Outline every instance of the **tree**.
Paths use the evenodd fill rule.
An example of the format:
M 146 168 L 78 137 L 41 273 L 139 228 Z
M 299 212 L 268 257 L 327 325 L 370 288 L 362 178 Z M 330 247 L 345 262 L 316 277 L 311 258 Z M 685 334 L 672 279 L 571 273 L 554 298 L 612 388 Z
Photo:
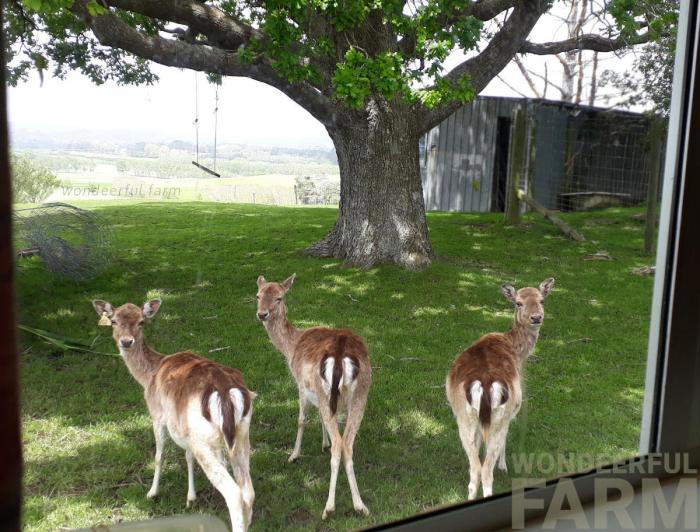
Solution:
M 337 221 L 325 238 L 307 248 L 310 254 L 340 258 L 351 264 L 369 267 L 379 263 L 392 263 L 416 270 L 428 266 L 433 255 L 427 229 L 420 176 L 418 138 L 476 95 L 504 68 L 516 53 L 553 54 L 582 49 L 609 51 L 648 40 L 649 17 L 631 0 L 611 0 L 621 24 L 615 35 L 584 34 L 558 42 L 534 43 L 526 39 L 537 22 L 550 7 L 550 0 L 220 0 L 212 2 L 182 0 L 10 0 L 7 5 L 6 33 L 10 43 L 10 79 L 17 82 L 33 67 L 63 77 L 70 68 L 81 71 L 97 83 L 110 79 L 123 83 L 149 83 L 156 80 L 148 67 L 148 61 L 207 72 L 213 77 L 244 76 L 275 86 L 325 125 L 337 152 L 341 178 L 341 195 Z M 447 71 L 443 64 L 453 51 L 469 54 L 458 65 Z M 482 32 L 483 24 L 503 15 L 504 19 L 498 30 L 488 35 Z
M 644 105 L 661 114 L 669 105 L 679 6 L 679 0 L 648 0 L 639 3 L 651 22 L 648 42 L 639 46 L 632 45 L 614 50 L 614 57 L 602 55 L 600 51 L 572 50 L 550 56 L 553 61 L 547 61 L 548 57 L 526 58 L 521 54 L 514 55 L 512 69 L 518 69 L 526 85 L 520 88 L 506 81 L 501 74 L 498 79 L 519 95 L 544 98 L 553 93 L 557 99 L 575 104 L 602 105 L 617 107 L 629 107 L 633 105 Z M 616 33 L 616 20 L 611 11 L 608 0 L 560 0 L 541 20 L 555 26 L 570 39 L 593 32 L 609 35 Z M 635 57 L 633 67 L 623 72 L 619 67 L 603 69 L 606 62 L 619 60 L 631 54 Z
M 579 48 L 555 54 L 551 57 L 556 58 L 555 73 L 550 70 L 546 61 L 539 65 L 531 65 L 518 54 L 514 56 L 513 61 L 524 79 L 531 94 L 538 98 L 547 98 L 549 89 L 553 89 L 559 100 L 570 103 L 594 105 L 597 97 L 598 81 L 599 51 L 590 51 Z M 575 39 L 588 32 L 596 30 L 610 31 L 614 26 L 614 19 L 607 13 L 608 7 L 605 0 L 561 0 L 546 16 L 556 22 L 558 26 L 564 29 L 568 39 Z M 521 90 L 520 95 L 527 96 Z
M 679 0 L 654 0 L 653 7 L 655 13 L 653 39 L 646 45 L 642 49 L 635 59 L 632 70 L 623 73 L 607 70 L 603 72 L 601 84 L 612 86 L 626 96 L 619 105 L 626 107 L 634 105 L 646 105 L 656 114 L 665 117 L 669 115 L 678 23 L 678 17 L 680 6 Z
M 24 157 L 11 155 L 10 159 L 10 163 L 12 175 L 12 192 L 14 201 L 24 203 L 39 203 L 48 197 L 54 189 L 60 185 L 60 180 L 49 170 Z

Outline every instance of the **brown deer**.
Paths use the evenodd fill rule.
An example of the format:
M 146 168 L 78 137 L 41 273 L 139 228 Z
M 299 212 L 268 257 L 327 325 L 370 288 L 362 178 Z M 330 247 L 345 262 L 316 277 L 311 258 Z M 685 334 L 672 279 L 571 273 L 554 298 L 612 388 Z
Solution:
M 457 357 L 447 377 L 446 384 L 447 397 L 457 421 L 460 438 L 468 459 L 470 470 L 470 479 L 468 487 L 468 500 L 474 500 L 481 480 L 484 497 L 492 495 L 493 487 L 493 470 L 498 458 L 498 468 L 506 471 L 505 449 L 507 434 L 510 423 L 518 413 L 522 400 L 521 380 L 524 363 L 534 349 L 544 317 L 543 301 L 554 285 L 554 278 L 548 278 L 536 288 L 528 287 L 517 290 L 511 285 L 505 283 L 501 288 L 503 295 L 515 305 L 515 309 L 512 330 L 505 333 L 490 333 L 481 337 Z M 480 452 L 482 437 L 485 448 L 484 461 L 480 462 Z
M 309 402 L 318 408 L 322 419 L 323 449 L 327 448 L 330 437 L 331 457 L 331 473 L 329 495 L 321 518 L 326 519 L 335 509 L 335 493 L 339 466 L 342 455 L 351 491 L 354 509 L 368 516 L 368 510 L 361 499 L 353 467 L 353 443 L 362 420 L 371 382 L 371 368 L 367 349 L 362 338 L 347 329 L 335 329 L 318 327 L 302 330 L 297 329 L 289 322 L 284 297 L 293 284 L 296 273 L 281 283 L 267 282 L 263 276 L 257 278 L 257 317 L 263 324 L 274 346 L 284 355 L 299 392 L 299 412 L 297 437 L 289 462 L 299 458 Z M 343 435 L 339 432 L 337 416 L 340 409 L 346 410 L 347 416 Z
M 250 523 L 255 495 L 249 471 L 249 430 L 252 413 L 252 402 L 257 394 L 247 389 L 240 371 L 220 365 L 190 352 L 180 352 L 166 357 L 150 348 L 144 341 L 143 326 L 147 318 L 152 318 L 160 309 L 161 301 L 153 298 L 141 307 L 128 303 L 116 308 L 106 301 L 96 300 L 92 302 L 97 313 L 111 322 L 113 338 L 130 373 L 144 388 L 146 401 L 152 420 L 156 443 L 154 479 L 147 497 L 152 498 L 158 494 L 163 449 L 168 432 L 175 442 L 186 451 L 188 474 L 187 506 L 196 499 L 193 458 L 197 460 L 209 480 L 225 499 L 234 531 L 245 531 Z M 224 457 L 228 458 L 233 470 L 233 479 L 228 471 Z

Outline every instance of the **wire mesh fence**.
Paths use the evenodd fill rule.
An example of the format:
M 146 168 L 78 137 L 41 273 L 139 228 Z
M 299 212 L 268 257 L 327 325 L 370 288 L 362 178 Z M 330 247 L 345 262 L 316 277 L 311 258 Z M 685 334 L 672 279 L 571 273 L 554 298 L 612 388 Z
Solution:
M 554 210 L 579 210 L 612 205 L 633 205 L 645 202 L 651 169 L 649 161 L 651 118 L 641 114 L 544 100 L 480 97 L 457 111 L 425 135 L 420 142 L 421 168 L 425 203 L 428 210 L 480 212 L 500 212 L 505 211 L 509 187 L 513 183 L 527 192 L 546 208 Z M 523 117 L 522 126 L 516 127 L 517 117 Z
M 649 181 L 652 169 L 649 159 L 651 143 L 655 141 L 650 134 L 650 118 L 632 113 L 606 112 L 588 108 L 580 109 L 568 109 L 564 112 L 550 109 L 538 109 L 529 112 L 529 128 L 527 132 L 528 155 L 526 175 L 530 194 L 547 208 L 565 211 L 574 211 L 614 205 L 637 205 L 646 201 Z

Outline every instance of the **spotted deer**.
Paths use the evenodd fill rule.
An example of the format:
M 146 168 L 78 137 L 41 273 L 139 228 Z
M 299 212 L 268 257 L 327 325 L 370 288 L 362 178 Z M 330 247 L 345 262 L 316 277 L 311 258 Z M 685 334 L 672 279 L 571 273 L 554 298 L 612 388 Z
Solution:
M 321 518 L 326 519 L 335 509 L 335 494 L 339 465 L 342 456 L 355 510 L 366 515 L 370 514 L 361 498 L 355 476 L 353 462 L 353 444 L 363 417 L 371 380 L 371 369 L 368 352 L 363 339 L 349 330 L 318 327 L 302 330 L 297 329 L 289 322 L 284 298 L 294 282 L 295 274 L 281 283 L 267 282 L 263 276 L 257 278 L 257 317 L 263 324 L 273 345 L 284 355 L 290 371 L 298 387 L 299 397 L 298 429 L 294 448 L 289 458 L 289 463 L 299 458 L 309 403 L 319 408 L 322 423 L 322 449 L 331 448 L 331 476 L 328 498 Z M 342 436 L 339 431 L 337 415 L 341 409 L 347 412 L 345 427 Z
M 242 374 L 238 370 L 226 367 L 190 352 L 180 352 L 166 357 L 151 348 L 145 342 L 143 328 L 146 319 L 152 318 L 161 307 L 160 299 L 152 299 L 144 304 L 142 308 L 130 303 L 115 308 L 107 301 L 97 300 L 92 302 L 97 313 L 111 322 L 113 338 L 129 371 L 144 389 L 146 402 L 152 419 L 156 445 L 154 478 L 147 497 L 152 498 L 158 495 L 164 445 L 168 434 L 186 453 L 188 476 L 187 506 L 196 499 L 194 480 L 194 458 L 198 463 L 212 484 L 224 497 L 229 510 L 233 531 L 245 531 L 250 523 L 255 495 L 249 471 L 249 431 L 255 394 L 246 387 Z M 233 478 L 229 473 L 224 456 L 228 459 L 233 471 Z
M 506 439 L 510 423 L 518 413 L 522 400 L 521 381 L 524 363 L 534 349 L 544 317 L 544 301 L 554 285 L 554 278 L 548 278 L 536 288 L 528 287 L 517 290 L 510 284 L 502 285 L 501 290 L 506 299 L 515 305 L 515 310 L 512 329 L 505 333 L 490 333 L 481 337 L 457 357 L 446 379 L 447 397 L 456 419 L 460 438 L 468 459 L 470 471 L 468 490 L 468 500 L 475 499 L 480 481 L 485 498 L 493 493 L 493 471 L 497 459 L 499 469 L 506 471 Z M 484 461 L 480 461 L 480 451 L 482 440 L 485 448 Z

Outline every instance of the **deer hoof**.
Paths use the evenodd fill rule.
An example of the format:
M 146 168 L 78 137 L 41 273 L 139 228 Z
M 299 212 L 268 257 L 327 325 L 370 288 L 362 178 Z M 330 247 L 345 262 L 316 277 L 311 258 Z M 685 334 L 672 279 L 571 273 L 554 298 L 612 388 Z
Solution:
M 370 513 L 368 509 L 364 504 L 360 504 L 360 505 L 354 507 L 355 511 L 366 516 L 370 515 Z
M 299 454 L 295 453 L 293 453 L 289 456 L 288 461 L 288 463 L 292 463 L 298 459 L 299 458 Z
M 329 507 L 327 506 L 324 510 L 322 516 L 322 520 L 325 520 L 334 512 L 335 508 L 333 507 Z
M 186 507 L 189 508 L 196 500 L 196 495 L 191 495 L 193 496 L 188 495 L 187 498 L 186 503 Z
M 158 494 L 157 490 L 152 489 L 151 488 L 147 494 L 147 498 L 150 499 L 152 499 L 156 497 Z

